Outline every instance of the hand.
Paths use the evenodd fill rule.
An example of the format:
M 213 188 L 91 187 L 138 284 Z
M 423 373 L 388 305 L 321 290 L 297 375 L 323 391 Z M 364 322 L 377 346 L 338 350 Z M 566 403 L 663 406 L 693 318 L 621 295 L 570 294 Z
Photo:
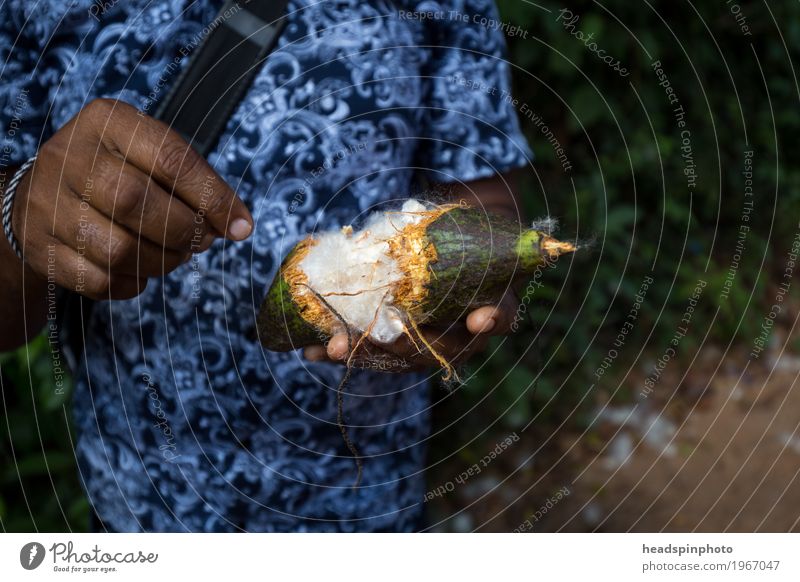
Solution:
M 13 230 L 22 248 L 26 262 L 37 275 L 53 279 L 56 284 L 96 300 L 130 298 L 144 291 L 148 278 L 161 276 L 177 268 L 195 253 L 205 251 L 219 235 L 238 241 L 247 237 L 252 229 L 252 218 L 244 204 L 204 160 L 179 135 L 164 124 L 117 100 L 96 100 L 91 102 L 41 147 L 34 167 L 28 171 L 17 189 L 13 212 Z
M 496 306 L 484 306 L 470 312 L 464 323 L 457 323 L 445 329 L 421 325 L 420 330 L 428 343 L 452 366 L 457 366 L 485 348 L 489 336 L 509 334 L 517 306 L 513 294 L 508 292 Z M 390 345 L 378 345 L 365 340 L 356 352 L 351 361 L 355 367 L 394 372 L 404 372 L 418 370 L 434 366 L 442 367 L 442 363 L 417 340 L 417 346 L 406 336 L 402 336 Z M 326 345 L 313 345 L 305 348 L 304 355 L 309 361 L 328 361 L 346 364 L 350 358 L 347 334 L 339 334 L 330 339 Z M 354 337 L 354 344 L 359 339 Z

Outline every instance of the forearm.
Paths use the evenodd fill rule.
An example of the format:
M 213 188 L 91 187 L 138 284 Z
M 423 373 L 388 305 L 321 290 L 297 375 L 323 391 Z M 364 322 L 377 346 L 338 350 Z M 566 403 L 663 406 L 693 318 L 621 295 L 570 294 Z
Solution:
M 10 351 L 30 341 L 41 329 L 46 321 L 46 281 L 18 258 L 4 235 L 0 235 L 0 316 L 3 332 L 0 336 L 0 352 Z M 4 186 L 12 178 L 16 168 L 0 170 L 0 201 L 4 194 Z
M 463 200 L 471 205 L 485 209 L 487 212 L 499 214 L 517 220 L 524 220 L 523 210 L 516 196 L 516 181 L 513 172 L 488 178 L 474 181 L 463 184 L 459 183 L 454 185 L 450 195 L 455 200 Z

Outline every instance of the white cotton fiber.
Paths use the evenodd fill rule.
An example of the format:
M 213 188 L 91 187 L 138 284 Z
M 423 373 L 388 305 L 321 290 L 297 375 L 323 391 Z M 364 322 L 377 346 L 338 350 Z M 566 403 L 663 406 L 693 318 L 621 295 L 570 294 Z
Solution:
M 389 343 L 399 338 L 403 331 L 403 321 L 399 310 L 394 307 L 392 289 L 402 276 L 396 261 L 389 256 L 389 247 L 387 240 L 396 235 L 406 226 L 421 221 L 427 206 L 414 199 L 409 199 L 403 205 L 400 211 L 376 213 L 369 218 L 363 228 L 356 232 L 349 228 L 321 234 L 299 265 L 307 277 L 307 284 L 325 299 L 350 326 L 362 332 L 370 329 L 369 339 L 381 343 Z

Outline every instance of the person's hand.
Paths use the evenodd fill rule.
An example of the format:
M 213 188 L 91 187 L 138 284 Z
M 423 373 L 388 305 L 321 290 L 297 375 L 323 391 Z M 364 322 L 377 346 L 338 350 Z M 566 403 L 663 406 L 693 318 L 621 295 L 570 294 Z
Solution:
M 94 299 L 120 299 L 134 297 L 143 291 L 149 277 L 163 276 L 188 260 L 192 253 L 203 252 L 220 235 L 236 241 L 246 238 L 252 230 L 252 218 L 244 204 L 196 151 L 168 126 L 117 100 L 93 100 L 41 147 L 34 167 L 26 173 L 18 188 L 14 202 L 12 227 L 27 263 L 35 273 L 67 289 Z
M 445 328 L 421 326 L 420 331 L 433 349 L 452 366 L 457 366 L 485 348 L 490 335 L 505 335 L 510 332 L 517 306 L 513 294 L 508 292 L 496 306 L 486 306 L 471 310 L 464 323 L 457 323 Z M 326 345 L 313 345 L 305 348 L 304 355 L 309 361 L 330 361 L 345 364 L 349 361 L 357 367 L 392 372 L 405 372 L 436 366 L 441 367 L 442 363 L 417 339 L 416 344 L 404 335 L 392 344 L 379 346 L 365 339 L 351 357 L 349 341 L 346 334 L 339 334 L 331 338 Z M 353 337 L 353 343 L 358 342 L 358 337 Z

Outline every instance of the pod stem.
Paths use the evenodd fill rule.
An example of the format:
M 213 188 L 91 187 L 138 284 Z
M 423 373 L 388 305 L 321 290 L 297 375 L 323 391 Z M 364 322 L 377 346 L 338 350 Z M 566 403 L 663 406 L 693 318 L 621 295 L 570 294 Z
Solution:
M 516 250 L 521 265 L 524 270 L 531 272 L 540 265 L 549 261 L 553 261 L 561 255 L 576 251 L 576 246 L 572 243 L 558 240 L 546 233 L 534 229 L 527 230 L 520 235 L 516 244 Z
M 570 253 L 576 251 L 576 246 L 570 242 L 560 241 L 548 235 L 543 235 L 541 239 L 541 248 L 546 259 L 556 260 L 560 255 Z

